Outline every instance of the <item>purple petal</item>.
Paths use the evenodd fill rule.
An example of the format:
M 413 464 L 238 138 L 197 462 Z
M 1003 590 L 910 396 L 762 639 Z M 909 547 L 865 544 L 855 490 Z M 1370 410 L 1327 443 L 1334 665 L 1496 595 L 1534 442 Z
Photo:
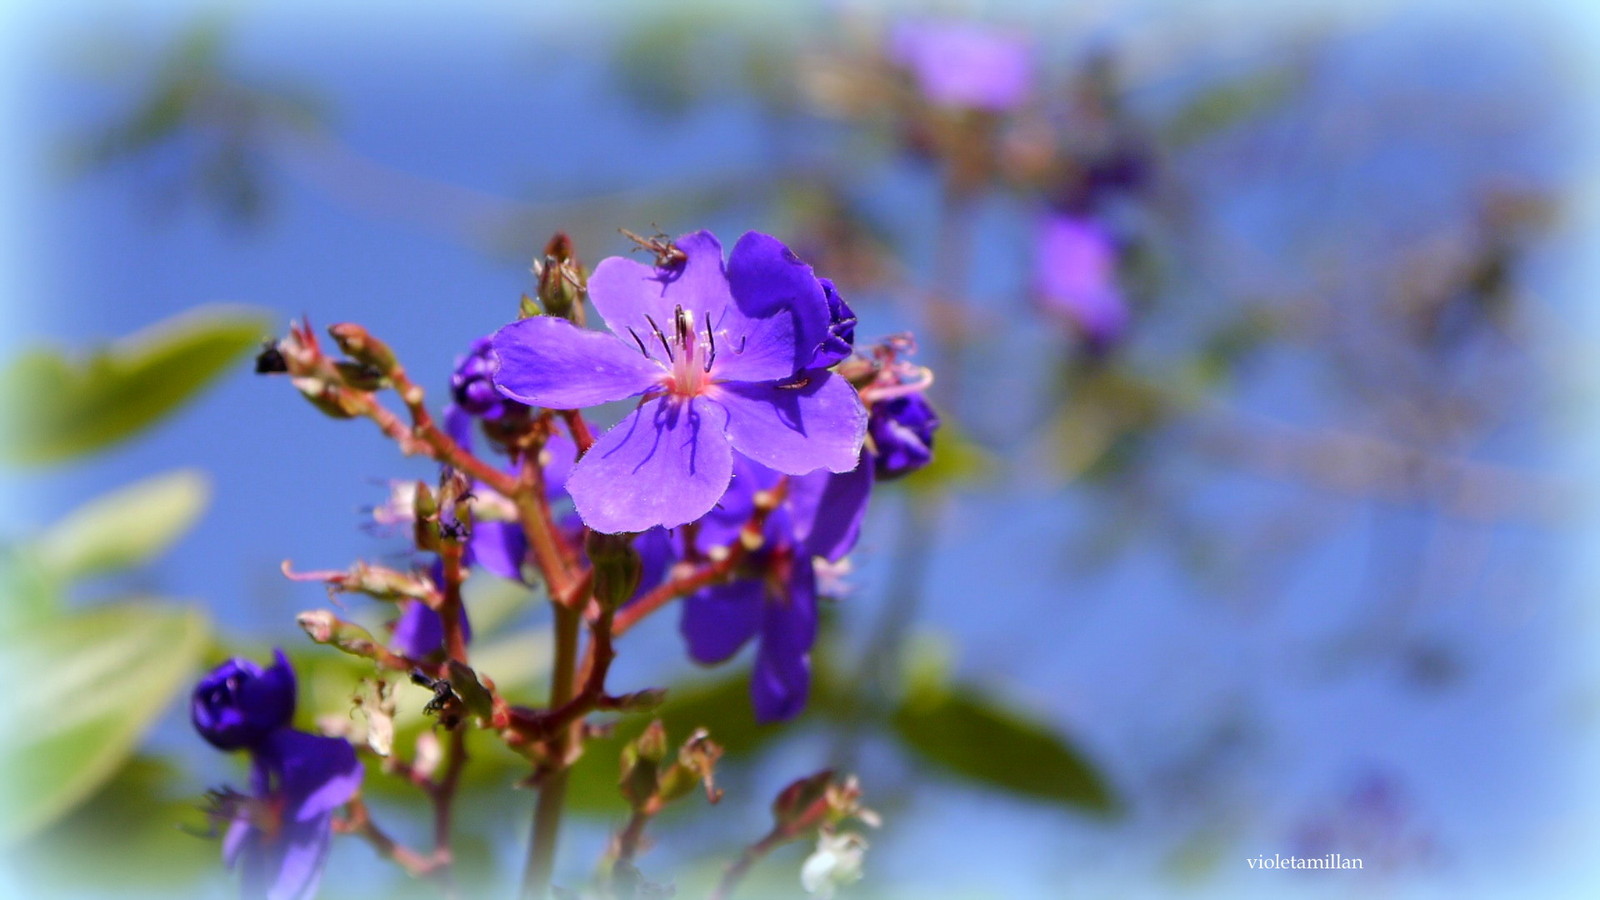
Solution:
M 241 849 L 241 895 L 248 900 L 305 900 L 315 895 L 327 856 L 331 835 L 331 815 L 326 814 L 304 822 L 285 822 L 278 833 L 270 837 L 256 829 L 249 829 Z
M 539 461 L 544 470 L 544 477 L 547 493 L 553 498 L 565 491 L 565 484 L 577 460 L 577 445 L 571 438 L 563 434 L 557 433 L 551 435 L 540 452 Z
M 230 823 L 223 839 L 222 845 L 224 866 L 231 869 L 238 863 L 241 854 L 244 849 L 253 830 L 248 815 L 241 811 Z
M 755 461 L 785 474 L 800 475 L 822 468 L 835 472 L 846 472 L 856 468 L 866 430 L 867 412 L 854 388 L 846 380 L 827 371 L 812 371 L 803 386 L 789 388 L 768 384 L 733 383 L 722 385 L 714 396 L 728 411 L 728 432 L 734 447 Z
M 817 626 L 814 572 L 808 557 L 795 560 L 789 579 L 789 597 L 784 601 L 765 603 L 760 642 L 752 674 L 751 694 L 757 720 L 764 723 L 786 720 L 798 714 L 804 707 L 809 695 L 810 675 L 809 652 L 815 640 Z
M 702 665 L 711 665 L 725 661 L 755 634 L 762 621 L 764 587 L 761 579 L 743 579 L 707 588 L 684 599 L 680 630 L 687 643 L 691 658 Z
M 285 798 L 285 820 L 305 822 L 331 812 L 348 801 L 359 790 L 363 769 L 351 745 L 342 738 L 323 737 L 289 729 L 282 729 L 270 738 L 263 753 L 280 777 L 279 787 Z
M 732 470 L 732 454 L 728 436 L 728 414 L 721 405 L 698 398 L 684 401 L 666 399 L 645 402 L 603 435 L 576 466 L 566 484 L 578 513 L 590 528 L 604 533 L 639 532 L 656 526 L 673 527 L 698 519 L 711 509 L 728 487 Z
M 754 511 L 754 499 L 757 492 L 774 488 L 783 475 L 751 461 L 748 457 L 736 452 L 734 456 L 732 479 L 728 489 L 713 509 L 699 523 L 696 538 L 696 547 L 704 553 L 715 547 L 725 546 L 738 538 L 740 532 Z
M 702 231 L 679 237 L 674 244 L 688 257 L 679 267 L 660 269 L 618 256 L 601 260 L 587 282 L 590 298 L 612 332 L 633 347 L 635 335 L 653 357 L 664 362 L 669 357 L 655 333 L 658 327 L 670 340 L 676 307 L 682 305 L 697 329 L 708 312 L 716 322 L 733 303 L 724 270 L 721 245 L 711 233 Z
M 402 612 L 393 629 L 391 642 L 397 651 L 415 658 L 425 658 L 442 650 L 444 638 L 442 617 L 435 611 L 419 601 L 412 600 L 405 603 Z M 470 642 L 472 629 L 464 606 L 459 610 L 464 639 Z
M 824 289 L 811 269 L 776 238 L 751 231 L 740 238 L 729 258 L 727 277 L 736 303 L 716 323 L 721 344 L 712 372 L 718 380 L 752 382 L 783 380 L 810 364 L 819 346 L 828 339 L 831 317 Z
M 968 22 L 949 21 L 901 24 L 892 36 L 891 54 L 912 70 L 924 95 L 935 104 L 1002 111 L 1016 107 L 1025 100 L 1032 85 L 1031 61 L 1027 45 L 1017 38 Z
M 636 596 L 645 593 L 662 583 L 675 557 L 671 534 L 665 528 L 653 528 L 641 534 L 635 539 L 634 547 L 640 558 L 641 566 L 641 576 Z
M 836 563 L 856 545 L 874 480 L 874 463 L 864 455 L 861 463 L 851 472 L 840 474 L 821 472 L 791 478 L 788 490 L 788 504 L 793 523 L 794 537 L 807 556 L 816 555 Z
M 1042 302 L 1050 310 L 1067 314 L 1091 341 L 1102 343 L 1113 341 L 1128 327 L 1130 316 L 1129 309 L 1116 283 L 1117 249 L 1113 236 L 1098 221 L 1084 216 L 1056 215 L 1046 219 L 1039 232 L 1035 262 L 1035 284 Z
M 521 526 L 510 522 L 487 520 L 474 523 L 469 543 L 473 563 L 498 576 L 512 580 L 522 580 L 522 563 L 527 554 L 528 540 Z
M 558 409 L 577 409 L 622 399 L 644 392 L 665 377 L 662 366 L 615 336 L 579 328 L 563 318 L 537 316 L 506 325 L 492 336 L 495 358 L 495 384 L 504 394 L 526 404 Z

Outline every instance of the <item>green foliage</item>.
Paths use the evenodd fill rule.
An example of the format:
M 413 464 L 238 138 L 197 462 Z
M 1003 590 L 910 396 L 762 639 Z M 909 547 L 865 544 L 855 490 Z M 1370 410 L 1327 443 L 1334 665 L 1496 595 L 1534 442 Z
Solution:
M 207 306 L 162 323 L 101 350 L 78 362 L 55 350 L 36 349 L 18 356 L 0 378 L 0 456 L 17 463 L 38 464 L 58 462 L 100 451 L 130 438 L 181 406 L 257 344 L 272 326 L 264 314 L 241 307 Z
M 73 812 L 14 848 L 7 860 L 29 885 L 80 895 L 126 894 L 131 888 L 177 892 L 218 871 L 218 844 L 182 829 L 204 828 L 188 775 L 170 762 L 139 754 L 128 760 L 102 788 Z
M 0 828 L 0 840 L 11 841 L 49 824 L 89 796 L 120 768 L 139 740 L 191 676 L 207 645 L 209 626 L 201 612 L 165 603 L 139 599 L 66 615 L 28 626 L 22 633 L 7 634 L 11 671 L 27 680 L 27 690 L 15 693 L 9 712 L 14 721 L 26 726 L 9 729 L 0 748 L 0 770 L 6 773 L 5 823 Z
M 913 691 L 892 717 L 892 728 L 903 744 L 917 756 L 954 775 L 979 785 L 1102 815 L 1114 812 L 1117 804 L 1107 784 L 1086 757 L 1064 736 L 1018 710 L 1010 708 L 974 687 L 957 685 L 946 688 L 924 686 Z
M 1278 68 L 1255 71 L 1203 91 L 1169 118 L 1163 129 L 1163 141 L 1168 147 L 1182 148 L 1284 104 L 1303 83 L 1304 74 L 1300 66 L 1283 66 Z
M 174 471 L 154 476 L 95 499 L 77 509 L 48 529 L 34 545 L 38 561 L 53 577 L 64 583 L 90 576 L 132 568 L 147 563 L 161 554 L 194 525 L 209 501 L 209 482 L 203 473 L 192 469 Z

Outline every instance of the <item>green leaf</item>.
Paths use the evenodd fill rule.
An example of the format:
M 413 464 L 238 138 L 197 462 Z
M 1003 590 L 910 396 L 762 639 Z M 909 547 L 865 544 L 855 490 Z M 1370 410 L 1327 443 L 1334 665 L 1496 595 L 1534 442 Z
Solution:
M 953 423 L 950 417 L 946 416 L 936 436 L 932 458 L 926 466 L 907 476 L 903 483 L 909 488 L 919 491 L 933 491 L 982 479 L 992 473 L 997 466 L 993 455 L 967 437 L 964 431 Z
M 193 526 L 209 502 L 209 481 L 201 471 L 178 470 L 151 477 L 95 499 L 73 511 L 43 534 L 35 547 L 41 565 L 64 583 L 91 575 L 131 568 L 145 563 L 160 555 Z
M 895 713 L 891 722 L 896 735 L 909 750 L 937 767 L 979 785 L 1100 814 L 1115 813 L 1117 804 L 1101 774 L 1068 739 L 1022 712 L 1003 705 L 974 688 L 957 685 L 948 689 L 926 688 L 914 692 Z
M 192 831 L 207 828 L 191 779 L 174 763 L 139 754 L 126 762 L 94 795 L 68 815 L 14 848 L 6 859 L 24 881 L 44 895 L 102 896 L 113 894 L 125 896 L 134 890 L 160 891 L 167 896 L 190 896 L 199 881 L 220 871 L 220 849 L 217 842 L 198 838 Z
M 1253 72 L 1205 90 L 1180 109 L 1166 122 L 1162 136 L 1168 146 L 1179 149 L 1245 121 L 1285 102 L 1304 81 L 1304 73 L 1299 66 L 1283 66 L 1265 71 Z
M 115 773 L 153 722 L 192 675 L 208 642 L 208 623 L 199 611 L 148 601 L 131 601 L 64 616 L 4 637 L 10 650 L 9 670 L 27 686 L 12 693 L 8 713 L 13 725 L 0 740 L 0 769 L 8 814 L 0 828 L 0 841 L 9 842 L 51 823 L 83 801 Z
M 35 349 L 18 356 L 0 378 L 0 456 L 17 463 L 38 464 L 62 461 L 98 451 L 132 437 L 182 405 L 259 342 L 272 326 L 264 314 L 241 307 L 207 306 L 169 320 L 95 352 L 87 360 L 74 360 L 53 349 Z

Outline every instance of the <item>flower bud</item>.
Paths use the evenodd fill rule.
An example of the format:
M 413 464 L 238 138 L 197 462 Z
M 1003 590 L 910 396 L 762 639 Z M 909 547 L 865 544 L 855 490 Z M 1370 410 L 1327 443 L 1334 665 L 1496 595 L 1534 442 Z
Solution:
M 830 321 L 827 335 L 815 352 L 811 366 L 818 368 L 828 368 L 849 357 L 853 351 L 854 338 L 857 318 L 849 306 L 838 293 L 831 279 L 821 278 L 819 282 L 823 289 L 830 315 Z
M 890 480 L 910 473 L 925 466 L 932 458 L 934 436 L 941 423 L 938 415 L 921 395 L 913 393 L 873 403 L 870 413 L 868 430 L 876 451 L 875 476 L 881 480 Z
M 232 750 L 259 745 L 268 735 L 290 724 L 295 708 L 296 681 L 292 668 L 281 650 L 274 650 L 275 664 L 264 670 L 253 661 L 237 658 L 231 659 L 218 666 L 197 685 L 191 700 L 191 719 L 196 729 L 208 742 L 222 750 Z
M 513 406 L 522 406 L 502 396 L 493 384 L 493 363 L 491 338 L 484 337 L 474 340 L 467 354 L 458 358 L 450 381 L 452 398 L 456 406 L 470 415 L 492 421 L 500 418 Z
M 571 239 L 563 232 L 557 232 L 546 245 L 544 261 L 536 266 L 538 277 L 538 298 L 546 314 L 573 320 L 581 324 L 582 314 L 581 302 L 584 280 L 581 266 L 574 256 Z
M 603 605 L 613 609 L 625 602 L 637 591 L 642 575 L 642 564 L 640 556 L 633 546 L 633 534 L 608 534 L 590 531 L 584 548 L 593 567 L 594 598 Z
M 388 346 L 381 341 L 371 336 L 363 326 L 353 323 L 341 323 L 329 327 L 328 332 L 343 352 L 358 362 L 370 366 L 380 373 L 387 374 L 393 372 L 398 364 L 395 356 Z

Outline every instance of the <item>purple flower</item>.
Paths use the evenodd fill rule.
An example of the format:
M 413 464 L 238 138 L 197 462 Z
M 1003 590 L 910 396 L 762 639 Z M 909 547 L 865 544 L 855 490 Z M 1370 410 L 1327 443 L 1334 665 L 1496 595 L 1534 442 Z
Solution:
M 872 467 L 878 479 L 891 480 L 922 468 L 931 460 L 935 433 L 941 424 L 940 418 L 919 392 L 874 402 L 870 411 L 869 430 L 874 451 Z
M 751 683 L 752 702 L 759 722 L 788 720 L 804 708 L 810 689 L 810 651 L 817 633 L 817 589 L 813 556 L 839 560 L 855 542 L 871 481 L 864 466 L 843 475 L 820 472 L 790 479 L 789 499 L 766 518 L 763 546 L 749 556 L 732 581 L 704 589 L 685 598 L 680 628 L 694 661 L 709 666 L 726 660 L 754 637 L 758 644 Z M 701 523 L 696 540 L 702 552 L 734 540 L 754 508 L 755 493 L 775 487 L 780 474 L 739 456 L 728 495 Z
M 451 377 L 451 394 L 455 406 L 471 416 L 493 420 L 500 418 L 515 401 L 507 400 L 494 386 L 492 375 L 492 346 L 490 337 L 475 339 L 467 355 L 457 358 L 456 367 Z
M 1027 46 L 1021 39 L 961 21 L 924 22 L 902 22 L 891 35 L 890 55 L 897 62 L 910 70 L 924 96 L 937 105 L 973 108 L 1001 112 L 1015 108 L 1025 101 L 1032 85 L 1031 62 Z
M 827 368 L 841 362 L 853 352 L 854 336 L 857 319 L 853 311 L 838 293 L 832 280 L 819 277 L 818 282 L 822 288 L 828 305 L 830 319 L 827 335 L 814 354 L 811 366 L 815 368 Z
M 579 408 L 640 396 L 636 409 L 602 436 L 574 468 L 566 486 L 583 521 L 596 532 L 613 533 L 677 526 L 703 517 L 726 491 L 733 471 L 733 450 L 780 472 L 797 475 L 823 469 L 842 473 L 854 468 L 865 433 L 866 412 L 850 383 L 813 363 L 833 324 L 825 291 L 811 270 L 774 237 L 752 232 L 740 238 L 724 267 L 720 243 L 704 230 L 676 242 L 685 259 L 674 265 L 651 267 L 618 256 L 601 261 L 587 282 L 591 298 L 613 334 L 580 329 L 565 319 L 543 316 L 514 322 L 494 334 L 495 383 L 504 394 L 526 404 L 559 409 Z
M 194 691 L 191 706 L 191 720 L 197 731 L 213 746 L 226 751 L 257 746 L 269 735 L 290 723 L 295 707 L 296 680 L 292 668 L 281 650 L 275 650 L 275 664 L 264 670 L 253 661 L 236 658 L 223 663 L 201 681 Z
M 1130 313 L 1116 282 L 1117 247 L 1110 233 L 1094 219 L 1082 216 L 1051 215 L 1039 229 L 1035 261 L 1035 281 L 1038 294 L 1046 308 L 1066 315 L 1093 346 L 1103 347 L 1117 340 L 1129 325 Z
M 219 793 L 217 814 L 230 823 L 222 845 L 225 864 L 242 870 L 242 897 L 281 900 L 310 897 L 315 893 L 327 854 L 334 811 L 352 798 L 359 787 L 363 771 L 352 747 L 344 740 L 307 734 L 287 727 L 294 708 L 294 674 L 281 651 L 275 651 L 276 665 L 264 672 L 248 660 L 228 660 L 198 684 L 191 704 L 196 727 L 207 740 L 224 749 L 246 748 L 251 753 L 251 796 L 225 791 Z M 217 740 L 216 723 L 233 717 L 262 727 L 277 723 L 263 733 L 251 732 L 247 743 L 229 745 L 232 739 Z

